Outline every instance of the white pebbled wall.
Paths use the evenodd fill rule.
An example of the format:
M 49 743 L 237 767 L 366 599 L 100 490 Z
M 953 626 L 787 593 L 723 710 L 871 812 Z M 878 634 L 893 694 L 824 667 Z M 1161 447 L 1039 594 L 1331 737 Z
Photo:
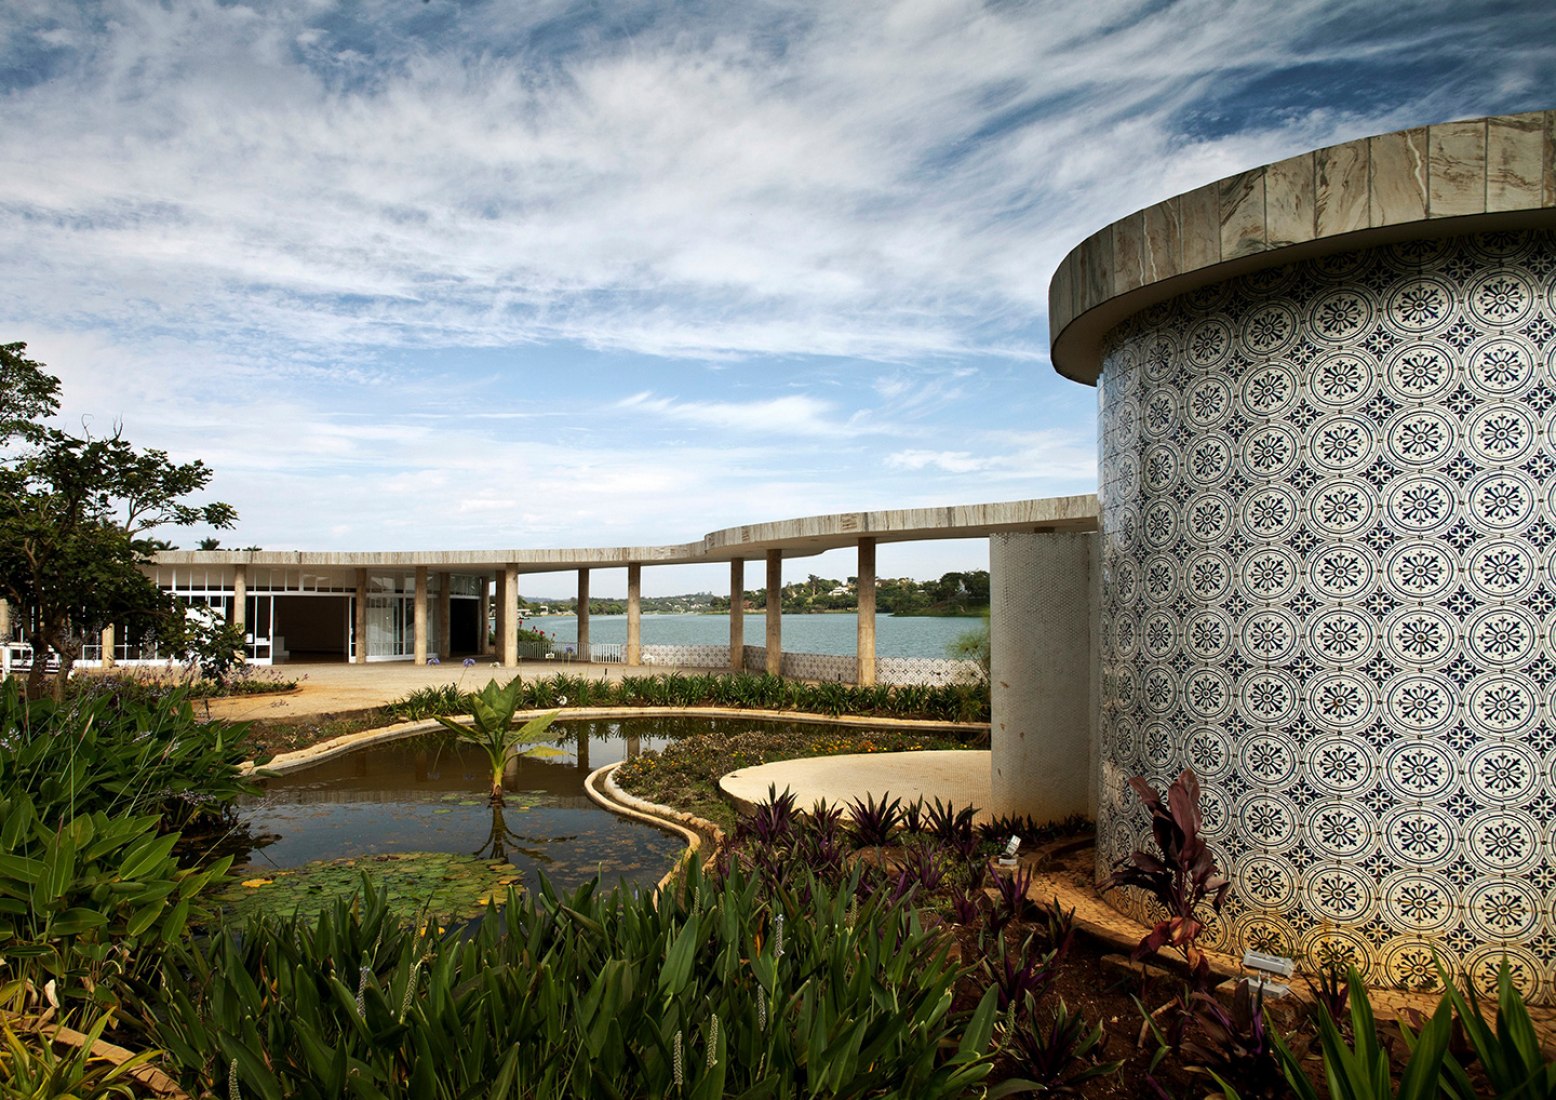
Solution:
M 1095 598 L 1097 537 L 1091 534 L 1071 533 L 993 534 L 990 539 L 991 611 L 991 813 L 1024 814 L 1043 822 L 1094 812 L 1093 754 L 1096 726 Z

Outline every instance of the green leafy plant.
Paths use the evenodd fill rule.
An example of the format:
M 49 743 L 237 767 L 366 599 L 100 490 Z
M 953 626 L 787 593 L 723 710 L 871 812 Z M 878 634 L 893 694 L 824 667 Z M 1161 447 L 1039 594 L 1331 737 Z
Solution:
M 192 1093 L 228 1095 L 229 1072 L 244 1097 L 324 1097 L 341 1095 L 699 1097 L 921 1097 L 930 1100 L 971 1095 L 989 1071 L 996 1009 L 992 992 L 964 1019 L 950 1013 L 957 969 L 940 934 L 924 927 L 910 907 L 881 898 L 858 903 L 851 879 L 835 887 L 802 875 L 792 888 L 772 889 L 737 869 L 720 880 L 707 880 L 693 864 L 678 888 L 655 897 L 586 886 L 564 897 L 543 881 L 528 895 L 513 894 L 472 929 L 444 933 L 395 921 L 371 889 L 312 918 L 262 919 L 242 933 L 183 943 L 169 961 L 151 1038 L 185 1068 L 183 1085 Z
M 424 685 L 388 705 L 387 709 L 395 718 L 416 721 L 465 712 L 467 708 L 467 695 L 456 684 Z
M 7 965 L 0 973 L 0 1002 L 20 1011 L 45 1000 L 86 1000 L 107 1008 L 119 1004 L 126 983 L 157 964 L 161 948 L 181 937 L 192 921 L 209 915 L 200 897 L 212 881 L 226 872 L 231 857 L 225 857 L 198 871 L 181 867 L 172 853 L 179 834 L 158 835 L 156 817 L 81 813 L 52 823 L 41 820 L 26 793 L 0 798 L 0 955 Z
M 192 605 L 174 596 L 168 612 L 158 625 L 156 633 L 159 646 L 188 662 L 192 670 L 196 668 L 204 679 L 221 684 L 244 662 L 245 640 L 243 628 L 226 621 L 218 610 L 202 605 Z
M 1499 965 L 1497 976 L 1497 1004 L 1494 1024 L 1488 1023 L 1473 983 L 1466 983 L 1467 997 L 1437 964 L 1445 990 L 1445 1000 L 1451 1003 L 1494 1096 L 1525 1100 L 1548 1100 L 1556 1095 L 1556 1063 L 1546 1057 L 1524 1000 L 1514 983 L 1506 960 Z M 1442 1084 L 1442 1094 L 1455 1100 L 1470 1100 L 1481 1095 L 1458 1062 L 1450 1056 L 1445 1060 Z
M 15 681 L 0 684 L 0 791 L 28 795 L 38 819 L 51 826 L 88 808 L 114 814 L 155 814 L 162 831 L 227 830 L 233 826 L 236 798 L 259 791 L 255 779 L 242 773 L 241 766 L 251 754 L 246 725 L 198 721 L 187 695 L 179 689 L 160 696 L 136 691 L 123 694 L 110 690 L 73 697 L 63 702 L 24 699 Z M 256 760 L 261 765 L 269 760 L 262 752 Z
M 1391 1078 L 1389 1051 L 1379 1036 L 1365 986 L 1354 968 L 1348 974 L 1351 1040 L 1347 1042 L 1334 1018 L 1320 1006 L 1317 1025 L 1329 1100 L 1430 1100 L 1441 1095 L 1440 1078 L 1453 1028 L 1453 1003 L 1446 995 L 1418 1035 L 1402 1027 L 1410 1052 L 1396 1090 Z M 1320 1093 L 1308 1077 L 1300 1060 L 1277 1033 L 1271 1032 L 1281 1067 L 1292 1094 L 1300 1100 L 1318 1100 Z M 1227 1100 L 1241 1100 L 1235 1089 L 1221 1081 Z
M 534 750 L 542 740 L 542 735 L 557 717 L 555 712 L 538 716 L 517 729 L 513 728 L 514 716 L 522 701 L 524 686 L 517 677 L 503 687 L 494 679 L 480 691 L 465 697 L 464 702 L 470 718 L 469 725 L 442 715 L 436 716 L 437 720 L 465 742 L 477 746 L 486 754 L 490 767 L 491 782 L 489 798 L 495 805 L 504 801 L 503 773 L 508 760 L 515 755 Z
M 137 1074 L 159 1055 L 157 1051 L 144 1051 L 120 1062 L 92 1053 L 111 1017 L 99 1013 L 76 1044 L 68 1046 L 64 1055 L 55 1050 L 54 1027 L 43 1025 L 49 1036 L 15 1030 L 10 1023 L 0 1023 L 0 1100 L 42 1100 L 57 1097 L 73 1100 L 108 1100 L 142 1095 L 133 1084 Z

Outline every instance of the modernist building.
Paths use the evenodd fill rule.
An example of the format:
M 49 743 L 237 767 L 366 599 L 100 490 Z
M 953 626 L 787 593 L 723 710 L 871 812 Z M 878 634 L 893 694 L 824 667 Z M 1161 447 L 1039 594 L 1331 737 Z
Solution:
M 740 601 L 731 609 L 729 646 L 719 662 L 733 668 L 758 667 L 772 672 L 873 683 L 879 660 L 875 653 L 875 556 L 878 543 L 963 538 L 998 539 L 1005 534 L 1094 529 L 1096 498 L 1089 496 L 817 516 L 720 530 L 691 543 L 632 547 L 343 553 L 255 551 L 172 551 L 159 553 L 148 571 L 159 586 L 191 603 L 205 605 L 245 629 L 249 660 L 262 665 L 300 658 L 362 662 L 389 660 L 425 661 L 493 651 L 501 665 L 516 665 L 520 582 L 526 574 L 568 572 L 578 577 L 578 657 L 590 659 L 588 607 L 592 574 L 600 569 L 624 569 L 627 575 L 628 639 L 623 656 L 628 665 L 641 663 L 640 601 L 643 568 L 718 561 L 730 565 L 730 592 L 744 592 L 747 561 L 764 562 L 768 602 L 763 646 L 746 647 Z M 857 551 L 859 629 L 856 655 L 837 667 L 794 670 L 783 652 L 778 597 L 782 587 L 782 561 L 841 548 Z M 133 638 L 107 638 L 112 659 L 123 662 L 141 656 Z M 486 623 L 495 622 L 495 646 L 489 643 Z
M 1235 890 L 1212 935 L 1223 947 L 1346 957 L 1380 985 L 1435 980 L 1432 952 L 1483 980 L 1505 956 L 1527 996 L 1556 1004 L 1556 309 L 1556 112 L 1448 123 L 1345 143 L 1236 175 L 1144 209 L 1092 235 L 1065 258 L 1051 284 L 1052 356 L 1060 373 L 1098 389 L 1102 443 L 1099 496 L 839 515 L 728 529 L 687 545 L 593 550 L 375 554 L 169 553 L 157 557 L 157 583 L 244 624 L 255 661 L 295 653 L 418 661 L 485 648 L 488 595 L 495 585 L 499 661 L 513 665 L 520 573 L 577 570 L 580 607 L 587 608 L 591 569 L 626 568 L 629 584 L 628 663 L 638 663 L 637 595 L 644 566 L 726 560 L 738 594 L 746 560 L 765 560 L 770 600 L 759 667 L 785 672 L 777 603 L 782 559 L 850 545 L 859 553 L 860 635 L 851 679 L 873 682 L 876 542 L 953 536 L 990 539 L 993 727 L 992 810 L 1052 818 L 1089 811 L 1098 821 L 1098 874 L 1145 839 L 1142 814 L 1125 781 L 1141 774 L 1161 789 L 1187 766 L 1202 778 L 1206 827 Z M 737 600 L 727 660 L 747 667 Z M 1140 898 L 1118 890 L 1112 903 L 1145 917 Z M 587 612 L 579 620 L 581 655 L 589 655 Z
M 1141 841 L 1142 812 L 1124 782 L 1139 773 L 1161 787 L 1187 766 L 1202 777 L 1206 825 L 1235 887 L 1216 937 L 1229 948 L 1344 954 L 1381 985 L 1435 980 L 1432 952 L 1484 979 L 1505 955 L 1526 994 L 1556 1003 L 1556 361 L 1556 112 L 1448 123 L 1349 142 L 1240 174 L 1139 211 L 1091 236 L 1066 258 L 1050 285 L 1053 359 L 1061 374 L 1098 387 L 1101 429 L 1098 791 L 1099 871 Z M 1121 890 L 1108 897 L 1133 913 L 1142 902 Z

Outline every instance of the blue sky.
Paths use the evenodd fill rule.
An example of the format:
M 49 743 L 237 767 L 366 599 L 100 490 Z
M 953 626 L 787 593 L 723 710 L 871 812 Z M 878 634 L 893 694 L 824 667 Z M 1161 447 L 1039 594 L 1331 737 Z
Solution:
M 1095 392 L 1054 376 L 1047 359 L 1046 283 L 1064 252 L 1097 227 L 1172 193 L 1316 146 L 1434 120 L 1556 107 L 1556 5 L 1546 3 L 961 2 L 636 3 L 269 0 L 263 3 L 7 0 L 0 28 L 0 340 L 21 340 L 65 382 L 66 416 L 214 466 L 213 492 L 241 511 L 227 544 L 327 550 L 607 545 L 690 541 L 713 529 L 803 514 L 1083 493 L 1095 486 Z M 986 565 L 986 547 L 970 542 L 882 548 L 883 574 L 925 576 Z M 645 591 L 724 590 L 724 569 L 648 570 Z M 850 555 L 794 561 L 790 574 L 851 575 Z M 572 577 L 531 577 L 528 594 L 567 595 Z M 625 581 L 607 572 L 594 589 L 612 595 Z

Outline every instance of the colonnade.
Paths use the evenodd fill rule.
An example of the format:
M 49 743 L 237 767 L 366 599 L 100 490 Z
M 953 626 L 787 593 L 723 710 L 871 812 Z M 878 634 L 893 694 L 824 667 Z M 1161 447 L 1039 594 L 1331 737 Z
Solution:
M 865 536 L 857 540 L 858 620 L 856 682 L 862 685 L 875 684 L 876 644 L 876 539 Z M 495 572 L 493 590 L 496 602 L 496 642 L 493 646 L 483 626 L 479 631 L 481 654 L 495 653 L 504 668 L 518 664 L 518 565 L 507 564 Z M 428 567 L 415 567 L 414 626 L 414 664 L 427 664 L 433 636 L 438 640 L 438 657 L 447 657 L 450 582 L 448 573 L 440 573 L 436 629 L 431 629 Z M 782 550 L 769 548 L 766 552 L 765 670 L 773 675 L 782 674 Z M 745 560 L 736 557 L 730 561 L 730 667 L 735 672 L 743 669 Z M 641 611 L 642 563 L 627 564 L 627 622 L 626 665 L 642 665 Z M 590 568 L 577 568 L 577 644 L 579 660 L 590 660 Z M 368 584 L 367 569 L 357 569 L 356 637 L 365 637 Z M 479 623 L 484 624 L 492 617 L 486 585 L 482 586 Z M 356 663 L 366 662 L 366 646 L 357 646 Z M 238 566 L 238 590 L 242 587 L 243 566 Z

